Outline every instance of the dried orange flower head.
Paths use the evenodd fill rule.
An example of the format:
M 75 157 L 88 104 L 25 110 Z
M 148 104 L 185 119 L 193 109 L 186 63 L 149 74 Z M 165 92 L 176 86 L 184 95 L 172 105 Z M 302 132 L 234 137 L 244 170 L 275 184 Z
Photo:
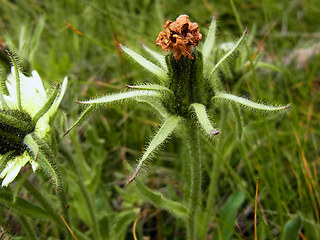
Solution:
M 180 15 L 174 23 L 170 20 L 167 21 L 164 26 L 165 30 L 160 32 L 155 44 L 161 46 L 163 50 L 169 50 L 173 54 L 175 59 L 179 59 L 183 56 L 187 56 L 192 59 L 194 58 L 191 55 L 194 47 L 197 46 L 203 35 L 199 31 L 199 27 L 197 23 L 191 23 L 188 15 Z

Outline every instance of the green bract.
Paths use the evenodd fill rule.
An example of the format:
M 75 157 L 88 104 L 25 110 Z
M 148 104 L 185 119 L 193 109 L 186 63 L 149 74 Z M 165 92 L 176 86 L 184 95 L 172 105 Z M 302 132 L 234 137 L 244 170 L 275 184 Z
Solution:
M 232 105 L 234 111 L 238 111 L 238 106 L 255 110 L 276 112 L 287 109 L 290 105 L 278 107 L 264 105 L 256 103 L 244 98 L 225 92 L 224 88 L 218 73 L 221 67 L 239 48 L 242 45 L 247 34 L 247 29 L 235 44 L 230 44 L 221 59 L 215 64 L 210 63 L 210 57 L 214 49 L 216 22 L 215 16 L 213 18 L 209 30 L 208 36 L 201 51 L 194 47 L 188 56 L 182 56 L 177 59 L 172 53 L 163 56 L 144 46 L 145 50 L 157 61 L 156 65 L 129 48 L 121 45 L 122 50 L 142 67 L 157 77 L 158 81 L 153 84 L 148 84 L 136 86 L 127 86 L 130 90 L 116 94 L 107 95 L 102 97 L 86 101 L 78 101 L 82 104 L 102 104 L 131 99 L 146 102 L 159 111 L 160 115 L 164 118 L 163 123 L 158 132 L 150 142 L 139 162 L 133 175 L 129 180 L 129 182 L 134 180 L 144 163 L 155 150 L 177 129 L 179 125 L 183 124 L 189 127 L 196 124 L 210 137 L 217 135 L 221 132 L 215 128 L 208 115 L 208 109 L 217 104 L 217 100 L 222 100 Z M 76 124 L 84 117 L 81 115 Z M 83 115 L 87 115 L 87 111 Z
M 48 97 L 41 80 L 37 72 L 33 71 L 31 77 L 27 77 L 19 71 L 15 60 L 11 53 L 9 54 L 13 62 L 13 66 L 9 75 L 1 84 L 0 105 L 0 178 L 3 178 L 2 186 L 6 186 L 15 179 L 21 168 L 28 162 L 31 164 L 33 171 L 37 170 L 39 166 L 49 174 L 54 179 L 54 183 L 59 187 L 59 178 L 56 167 L 54 164 L 54 158 L 47 141 L 52 130 L 50 125 L 66 90 L 67 84 L 67 78 L 64 79 L 62 85 L 58 84 Z

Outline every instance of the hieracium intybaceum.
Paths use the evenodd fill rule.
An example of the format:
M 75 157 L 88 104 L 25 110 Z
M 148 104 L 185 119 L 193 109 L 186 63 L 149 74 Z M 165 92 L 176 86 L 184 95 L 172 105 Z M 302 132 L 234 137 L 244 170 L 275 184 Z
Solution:
M 204 133 L 211 137 L 220 133 L 211 122 L 207 110 L 215 105 L 225 106 L 220 102 L 228 102 L 231 104 L 242 106 L 249 109 L 275 112 L 288 109 L 291 105 L 279 106 L 269 106 L 262 104 L 253 102 L 247 99 L 229 93 L 225 91 L 222 83 L 219 78 L 219 69 L 240 47 L 244 41 L 247 34 L 247 30 L 245 30 L 242 36 L 235 44 L 231 44 L 230 47 L 223 57 L 215 64 L 210 61 L 210 56 L 213 52 L 215 37 L 216 19 L 213 17 L 206 40 L 201 50 L 197 49 L 198 44 L 202 37 L 197 23 L 192 23 L 187 15 L 180 15 L 175 22 L 167 21 L 164 26 L 165 30 L 160 32 L 155 44 L 161 46 L 163 50 L 171 52 L 168 55 L 164 56 L 154 51 L 143 45 L 144 49 L 157 61 L 156 65 L 129 48 L 120 44 L 122 50 L 142 67 L 153 74 L 157 79 L 155 83 L 147 83 L 140 85 L 128 85 L 129 90 L 124 92 L 104 96 L 99 98 L 86 101 L 78 101 L 78 103 L 91 105 L 83 114 L 79 119 L 69 130 L 76 126 L 96 105 L 134 99 L 140 102 L 145 102 L 158 111 L 159 114 L 163 117 L 164 121 L 158 132 L 149 144 L 141 158 L 129 182 L 133 181 L 138 174 L 142 166 L 149 157 L 157 148 L 164 141 L 182 124 L 196 124 L 202 129 Z
M 51 124 L 66 90 L 67 84 L 67 78 L 65 78 L 62 84 L 57 84 L 55 88 L 48 98 L 47 93 L 37 72 L 33 71 L 31 77 L 27 77 L 21 73 L 16 60 L 11 52 L 7 52 L 13 61 L 13 66 L 7 79 L 1 79 L 0 106 L 0 178 L 3 178 L 2 186 L 6 186 L 14 180 L 18 174 L 21 168 L 29 162 L 35 172 L 39 167 L 51 177 L 56 188 L 61 185 L 60 178 L 55 162 L 55 158 L 51 148 L 54 143 L 53 138 L 53 131 Z
M 244 98 L 231 94 L 224 90 L 219 71 L 242 45 L 247 34 L 247 29 L 237 42 L 231 45 L 222 57 L 214 63 L 211 59 L 214 50 L 216 22 L 215 16 L 213 17 L 208 34 L 201 50 L 197 48 L 198 44 L 202 37 L 197 23 L 192 23 L 187 15 L 180 15 L 175 22 L 167 21 L 164 26 L 164 30 L 160 33 L 155 43 L 170 53 L 166 57 L 148 48 L 144 45 L 144 49 L 156 60 L 156 65 L 126 46 L 120 45 L 121 49 L 137 63 L 155 76 L 155 82 L 132 86 L 128 85 L 129 91 L 107 95 L 99 98 L 86 101 L 79 101 L 79 103 L 90 105 L 78 120 L 67 132 L 79 123 L 96 105 L 134 99 L 139 102 L 147 103 L 157 111 L 163 119 L 162 125 L 147 146 L 128 182 L 132 182 L 137 176 L 144 164 L 164 141 L 175 131 L 180 131 L 185 138 L 189 149 L 190 163 L 190 174 L 191 180 L 189 198 L 187 224 L 187 231 L 188 239 L 196 239 L 196 212 L 200 195 L 201 183 L 201 147 L 199 141 L 199 129 L 210 138 L 220 133 L 214 126 L 208 113 L 210 108 L 231 106 L 231 111 L 239 111 L 240 107 L 253 110 L 277 112 L 288 109 L 290 105 L 277 107 L 256 103 Z

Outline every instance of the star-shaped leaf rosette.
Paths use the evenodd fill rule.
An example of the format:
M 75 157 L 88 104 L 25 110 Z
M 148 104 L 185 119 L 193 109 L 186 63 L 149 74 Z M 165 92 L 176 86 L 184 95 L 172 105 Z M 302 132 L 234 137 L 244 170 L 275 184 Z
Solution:
M 52 132 L 51 123 L 57 111 L 66 90 L 67 84 L 67 77 L 63 80 L 62 84 L 57 84 L 53 91 L 48 95 L 37 72 L 33 71 L 31 76 L 27 77 L 20 72 L 15 59 L 11 52 L 7 52 L 13 61 L 13 66 L 10 73 L 7 78 L 1 80 L 0 106 L 0 177 L 2 179 L 2 186 L 6 186 L 14 180 L 22 168 L 29 162 L 34 172 L 39 168 L 46 172 L 53 180 L 55 187 L 59 188 L 60 184 L 60 176 L 55 162 L 55 157 L 51 149 L 50 141 Z
M 128 86 L 129 90 L 124 92 L 113 94 L 90 100 L 84 101 L 80 101 L 77 103 L 91 105 L 70 129 L 80 122 L 90 111 L 96 105 L 116 102 L 133 99 L 139 102 L 146 102 L 159 112 L 163 119 L 163 123 L 158 131 L 148 145 L 139 161 L 133 174 L 128 181 L 131 182 L 134 180 L 145 163 L 156 150 L 180 125 L 184 125 L 187 132 L 194 132 L 195 125 L 200 127 L 207 136 L 212 137 L 221 132 L 215 128 L 208 115 L 208 109 L 216 105 L 221 101 L 249 109 L 261 111 L 267 111 L 276 112 L 288 109 L 291 105 L 281 106 L 268 106 L 263 104 L 257 103 L 245 98 L 231 94 L 225 91 L 218 73 L 220 68 L 238 49 L 244 41 L 247 34 L 247 29 L 240 38 L 225 54 L 215 65 L 208 60 L 213 50 L 215 39 L 216 20 L 215 15 L 212 19 L 207 38 L 201 50 L 197 49 L 197 46 L 202 37 L 197 23 L 192 23 L 187 15 L 182 15 L 177 18 L 175 22 L 167 21 L 164 26 L 165 31 L 160 32 L 155 44 L 161 46 L 163 50 L 171 52 L 168 55 L 164 56 L 144 46 L 144 49 L 156 60 L 156 64 L 148 60 L 126 46 L 120 45 L 121 49 L 142 67 L 155 76 L 158 80 L 153 84 L 147 84 L 132 86 Z

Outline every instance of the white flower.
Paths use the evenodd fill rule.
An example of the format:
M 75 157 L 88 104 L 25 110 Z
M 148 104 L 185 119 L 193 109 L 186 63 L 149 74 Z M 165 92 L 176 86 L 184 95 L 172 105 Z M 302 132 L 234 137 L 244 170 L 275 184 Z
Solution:
M 6 86 L 9 94 L 7 95 L 1 92 L 0 101 L 0 111 L 4 114 L 11 110 L 19 110 L 20 112 L 24 112 L 32 118 L 32 124 L 34 124 L 34 130 L 30 133 L 26 134 L 23 139 L 23 146 L 26 147 L 22 154 L 15 154 L 16 149 L 10 149 L 10 143 L 8 143 L 9 149 L 6 150 L 2 149 L 2 155 L 0 155 L 0 163 L 2 163 L 11 151 L 13 157 L 10 158 L 5 167 L 0 174 L 0 178 L 4 178 L 2 182 L 2 186 L 6 186 L 14 180 L 18 174 L 21 168 L 29 162 L 31 164 L 33 171 L 38 169 L 39 165 L 34 158 L 38 155 L 39 149 L 38 145 L 32 137 L 33 134 L 42 139 L 51 131 L 50 121 L 56 112 L 67 88 L 67 78 L 64 79 L 61 88 L 48 108 L 44 107 L 51 97 L 47 97 L 47 93 L 37 72 L 33 71 L 31 77 L 27 77 L 20 72 L 19 71 L 20 95 L 20 108 L 19 105 L 19 99 L 16 86 L 17 82 L 16 76 L 15 67 L 12 67 L 11 72 L 8 77 L 6 82 Z M 40 109 L 44 110 L 43 114 L 37 119 L 34 118 Z M 7 135 L 1 135 L 0 137 L 1 145 L 5 141 L 10 141 L 4 138 Z M 0 131 L 6 131 L 4 128 Z

